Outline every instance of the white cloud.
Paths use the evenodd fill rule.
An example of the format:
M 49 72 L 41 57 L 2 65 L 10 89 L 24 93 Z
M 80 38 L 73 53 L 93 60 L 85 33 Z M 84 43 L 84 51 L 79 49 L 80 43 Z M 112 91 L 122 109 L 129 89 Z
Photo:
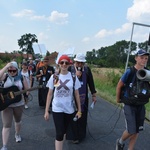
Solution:
M 32 20 L 43 20 L 47 18 L 43 15 L 41 16 L 39 16 L 35 15 L 35 12 L 32 10 L 27 9 L 23 9 L 22 11 L 12 14 L 13 17 L 21 18 L 26 17 Z
M 128 9 L 127 15 L 127 19 L 131 22 L 147 22 L 149 21 L 150 11 L 150 1 L 148 0 L 134 0 L 133 5 L 133 6 Z
M 50 21 L 58 24 L 64 24 L 68 23 L 68 19 L 67 21 L 69 15 L 67 14 L 69 13 L 59 13 L 58 11 L 54 11 L 52 12 L 51 13 L 51 14 L 49 18 Z
M 114 30 L 108 30 L 104 29 L 100 30 L 97 34 L 96 32 L 95 38 L 102 38 L 112 35 L 117 35 L 122 34 L 130 30 L 131 28 L 131 23 L 126 23 L 121 26 L 121 27 Z
M 12 16 L 17 17 L 21 17 L 19 18 L 26 17 L 32 17 L 34 15 L 34 11 L 26 9 L 23 10 L 17 13 L 12 14 Z
M 89 42 L 90 40 L 90 38 L 88 37 L 84 37 L 82 41 L 83 42 Z
M 121 28 L 119 28 L 113 31 L 112 34 L 114 32 L 116 34 L 121 34 L 126 32 L 130 30 L 131 30 L 131 23 L 126 23 L 122 25 Z
M 35 15 L 35 12 L 32 10 L 27 9 L 23 9 L 22 11 L 15 13 L 12 14 L 13 18 L 14 17 L 20 18 L 27 17 L 32 20 L 49 20 L 51 22 L 58 24 L 66 24 L 68 23 L 68 19 L 67 21 L 69 15 L 67 14 L 69 13 L 60 13 L 57 11 L 52 11 L 50 16 L 41 15 L 42 16 L 38 15 Z
M 99 31 L 95 36 L 97 38 L 102 38 L 112 34 L 112 31 L 108 31 L 105 29 L 103 29 Z

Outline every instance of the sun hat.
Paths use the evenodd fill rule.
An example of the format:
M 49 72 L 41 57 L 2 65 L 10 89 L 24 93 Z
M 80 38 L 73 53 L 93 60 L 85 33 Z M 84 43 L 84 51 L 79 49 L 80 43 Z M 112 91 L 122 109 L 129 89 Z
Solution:
M 67 55 L 64 55 L 60 56 L 60 57 L 58 61 L 58 63 L 62 62 L 60 61 L 64 59 L 67 60 L 70 64 L 70 59 Z
M 85 55 L 81 53 L 78 53 L 74 59 L 74 61 L 82 62 L 86 62 Z
M 149 55 L 150 55 L 149 53 L 142 49 L 140 51 L 139 49 L 136 55 L 138 56 Z
M 17 62 L 13 61 L 11 62 L 11 66 L 17 68 L 15 69 L 19 69 L 18 66 Z

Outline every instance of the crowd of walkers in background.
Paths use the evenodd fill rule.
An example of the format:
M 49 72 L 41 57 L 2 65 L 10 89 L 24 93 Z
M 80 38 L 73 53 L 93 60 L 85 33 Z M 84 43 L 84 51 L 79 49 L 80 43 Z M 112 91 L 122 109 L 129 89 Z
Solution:
M 97 103 L 96 102 L 96 91 L 95 87 L 92 73 L 90 68 L 86 63 L 86 59 L 84 54 L 78 53 L 75 58 L 71 59 L 67 55 L 63 55 L 58 58 L 55 66 L 50 65 L 49 57 L 45 56 L 41 61 L 37 62 L 30 58 L 27 61 L 23 60 L 19 68 L 18 63 L 14 60 L 13 60 L 4 66 L 0 71 L 1 102 L 0 107 L 3 126 L 2 131 L 2 139 L 3 145 L 1 150 L 8 150 L 7 146 L 10 134 L 10 132 L 13 120 L 14 120 L 15 130 L 15 136 L 16 142 L 21 142 L 21 138 L 20 134 L 23 109 L 28 109 L 28 101 L 30 93 L 30 89 L 34 88 L 35 82 L 38 84 L 38 103 L 40 108 L 44 108 L 46 112 L 42 115 L 47 122 L 49 119 L 50 115 L 52 115 L 54 123 L 56 133 L 55 138 L 55 150 L 63 150 L 63 146 L 64 140 L 70 141 L 74 144 L 79 144 L 86 138 L 87 124 L 88 115 L 89 93 L 91 94 L 91 99 L 93 104 Z M 143 100 L 145 97 L 146 92 L 149 86 L 144 86 L 144 90 L 142 86 L 142 93 L 145 96 L 138 101 L 141 103 L 137 105 L 129 104 L 131 98 L 128 94 L 129 87 L 126 87 L 126 91 L 123 96 L 125 99 L 130 98 L 126 102 L 123 107 L 125 114 L 126 128 L 121 137 L 117 139 L 116 146 L 116 150 L 123 150 L 127 139 L 130 139 L 128 147 L 131 150 L 133 150 L 140 131 L 144 129 L 145 109 L 145 104 Z M 131 85 L 127 84 L 130 76 L 134 77 L 139 69 L 144 69 L 147 63 L 150 54 L 144 50 L 139 50 L 135 56 L 136 63 L 134 66 L 134 72 L 129 68 L 123 75 L 119 81 L 117 85 L 116 93 L 117 103 L 122 103 L 123 97 L 121 100 L 121 90 L 124 85 Z M 21 94 L 16 96 L 12 93 L 18 92 L 18 90 Z M 10 95 L 8 100 L 3 94 L 4 94 Z M 146 98 L 146 102 L 148 102 L 150 97 Z M 135 79 L 136 83 L 139 80 Z M 147 81 L 148 85 L 150 83 Z M 137 98 L 136 101 L 137 104 Z

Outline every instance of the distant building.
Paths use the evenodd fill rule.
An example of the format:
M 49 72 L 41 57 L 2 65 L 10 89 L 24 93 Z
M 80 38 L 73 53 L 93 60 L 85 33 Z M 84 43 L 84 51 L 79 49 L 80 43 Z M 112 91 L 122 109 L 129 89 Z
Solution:
M 27 54 L 22 54 L 16 53 L 4 53 L 0 52 L 0 57 L 5 57 L 5 56 L 9 57 L 13 59 L 21 56 L 25 59 L 27 59 L 27 57 L 31 57 L 32 57 L 32 54 L 28 54 L 29 55 L 27 56 Z
M 0 52 L 0 58 L 4 57 L 8 57 L 12 59 L 13 60 L 14 59 L 18 59 L 16 58 L 21 56 L 24 58 L 22 59 L 28 60 L 29 58 L 33 58 L 32 54 L 27 54 L 29 55 L 25 54 L 13 53 L 14 54 L 10 53 L 4 53 Z M 55 65 L 56 63 L 55 64 L 58 53 L 56 52 L 54 52 L 52 53 L 48 56 L 50 61 L 51 66 L 52 65 Z

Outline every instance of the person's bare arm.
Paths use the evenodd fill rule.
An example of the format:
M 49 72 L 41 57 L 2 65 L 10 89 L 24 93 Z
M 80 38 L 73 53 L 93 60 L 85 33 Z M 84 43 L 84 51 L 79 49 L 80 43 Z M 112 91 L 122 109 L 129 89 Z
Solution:
M 45 112 L 44 116 L 45 120 L 49 120 L 49 109 L 51 102 L 53 93 L 53 89 L 49 89 L 47 96 L 46 105 Z
M 81 109 L 80 98 L 78 89 L 76 90 L 75 91 L 75 97 L 77 108 L 78 110 L 76 115 L 78 118 L 79 119 L 82 115 Z
M 121 90 L 124 85 L 124 84 L 120 79 L 119 81 L 116 88 L 116 99 L 117 103 L 118 103 L 122 102 L 120 100 L 121 93 Z

